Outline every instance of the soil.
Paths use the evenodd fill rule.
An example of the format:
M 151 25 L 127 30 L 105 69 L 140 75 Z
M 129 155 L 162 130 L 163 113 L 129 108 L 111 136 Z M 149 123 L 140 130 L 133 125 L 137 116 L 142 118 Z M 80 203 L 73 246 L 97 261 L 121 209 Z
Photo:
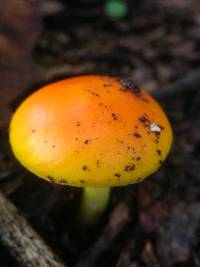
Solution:
M 2 190 L 22 212 L 34 228 L 69 267 L 78 266 L 87 267 L 82 263 L 87 262 L 87 266 L 98 267 L 183 267 L 200 266 L 200 176 L 199 172 L 200 160 L 200 94 L 198 90 L 186 90 L 162 99 L 161 103 L 169 117 L 174 131 L 174 139 L 173 148 L 167 160 L 158 172 L 139 184 L 113 189 L 108 208 L 100 221 L 96 225 L 88 227 L 81 225 L 77 217 L 82 189 L 52 184 L 38 179 L 23 168 L 13 157 L 7 139 L 7 127 L 2 127 L 0 131 L 0 186 Z M 200 45 L 200 6 L 198 0 L 184 1 L 179 0 L 159 1 L 127 1 L 128 13 L 123 19 L 111 19 L 104 11 L 105 2 L 100 0 L 74 1 L 64 1 L 57 1 L 53 9 L 47 1 L 46 6 L 46 12 L 43 16 L 43 27 L 32 56 L 39 71 L 38 77 L 21 92 L 15 98 L 11 105 L 12 111 L 24 97 L 39 86 L 58 79 L 81 74 L 98 73 L 127 77 L 140 86 L 154 92 L 194 71 L 199 67 L 200 59 L 199 49 Z M 104 249 L 95 245 L 106 229 L 114 209 L 123 202 L 127 205 L 129 215 L 122 227 L 112 229 L 108 233 L 103 245 Z M 16 260 L 11 257 L 8 250 L 0 244 L 0 267 L 18 267 Z M 115 232 L 115 238 L 110 242 L 110 235 Z M 87 254 L 89 259 L 85 259 Z

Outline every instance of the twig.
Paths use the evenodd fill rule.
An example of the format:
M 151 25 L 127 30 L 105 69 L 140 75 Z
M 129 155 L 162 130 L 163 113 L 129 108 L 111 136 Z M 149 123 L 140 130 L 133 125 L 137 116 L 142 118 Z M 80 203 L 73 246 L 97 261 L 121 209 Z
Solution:
M 116 263 L 116 267 L 133 266 L 134 262 L 132 262 L 133 254 L 135 250 L 135 240 L 131 239 L 128 243 L 122 250 L 119 255 L 119 257 Z
M 158 260 L 155 254 L 155 252 L 152 244 L 151 241 L 147 241 L 144 247 L 143 253 L 142 254 L 142 258 L 143 260 L 146 265 L 146 267 L 160 267 L 159 261 Z
M 91 267 L 95 266 L 95 262 L 102 256 L 102 254 L 106 252 L 112 244 L 117 235 L 121 232 L 124 227 L 128 222 L 130 218 L 129 210 L 128 206 L 126 202 L 122 202 L 115 208 L 110 217 L 110 219 L 108 223 L 104 229 L 100 237 L 83 255 L 78 262 L 79 263 L 75 266 L 78 267 Z
M 200 69 L 199 69 L 192 72 L 185 77 L 181 79 L 167 85 L 159 90 L 158 89 L 154 90 L 151 91 L 151 93 L 155 98 L 160 99 L 164 99 L 168 97 L 171 97 L 176 94 L 181 93 L 188 90 L 199 90 L 200 86 Z M 81 72 L 85 72 L 89 71 L 94 67 L 92 63 L 87 63 L 87 64 L 74 68 L 72 64 L 72 66 L 68 65 L 62 65 L 60 66 L 55 68 L 51 68 L 45 75 L 46 75 L 45 79 L 49 80 L 59 75 L 63 75 L 65 73 L 73 74 L 78 74 Z
M 41 11 L 44 17 L 45 16 L 50 16 L 55 15 L 60 12 L 63 12 L 65 10 L 65 6 L 61 3 L 57 1 L 47 0 L 41 2 Z
M 23 267 L 65 267 L 64 263 L 58 258 L 44 242 L 41 238 L 31 227 L 23 216 L 19 212 L 13 204 L 0 192 L 0 238 L 3 244 L 8 248 L 10 252 Z
M 194 71 L 184 78 L 179 80 L 176 82 L 170 84 L 160 90 L 156 90 L 152 92 L 152 96 L 153 94 L 155 98 L 159 99 L 163 99 L 167 97 L 173 96 L 175 94 L 182 93 L 183 91 L 190 90 L 199 90 L 200 86 L 200 69 Z
M 56 78 L 54 77 L 64 76 L 77 75 L 81 73 L 85 73 L 90 72 L 92 73 L 92 71 L 94 68 L 94 64 L 92 63 L 82 63 L 81 65 L 77 65 L 77 63 L 74 67 L 74 65 L 66 64 L 60 65 L 46 69 L 45 68 L 41 68 L 41 76 L 43 80 L 47 80 L 48 81 L 54 79 Z

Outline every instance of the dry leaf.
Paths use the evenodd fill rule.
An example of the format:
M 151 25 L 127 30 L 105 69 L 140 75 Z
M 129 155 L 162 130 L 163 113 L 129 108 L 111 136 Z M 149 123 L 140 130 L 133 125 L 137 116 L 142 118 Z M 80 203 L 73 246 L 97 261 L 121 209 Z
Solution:
M 40 6 L 40 2 L 36 0 L 11 0 L 7 1 L 0 1 L 0 23 L 1 27 L 0 36 L 0 104 L 1 107 L 0 112 L 0 127 L 7 125 L 11 112 L 9 107 L 11 103 L 17 96 L 21 94 L 24 89 L 27 89 L 34 80 L 36 75 L 34 63 L 31 55 L 40 31 L 41 19 Z

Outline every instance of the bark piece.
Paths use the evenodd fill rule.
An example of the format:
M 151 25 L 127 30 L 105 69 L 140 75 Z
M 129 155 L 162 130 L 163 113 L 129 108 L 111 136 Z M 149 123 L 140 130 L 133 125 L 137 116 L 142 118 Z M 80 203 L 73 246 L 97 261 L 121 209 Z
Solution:
M 3 244 L 8 248 L 12 256 L 14 256 L 19 263 L 24 267 L 65 267 L 64 263 L 56 256 L 54 254 L 37 233 L 31 227 L 28 223 L 26 219 L 22 216 L 13 204 L 0 192 L 0 239 Z

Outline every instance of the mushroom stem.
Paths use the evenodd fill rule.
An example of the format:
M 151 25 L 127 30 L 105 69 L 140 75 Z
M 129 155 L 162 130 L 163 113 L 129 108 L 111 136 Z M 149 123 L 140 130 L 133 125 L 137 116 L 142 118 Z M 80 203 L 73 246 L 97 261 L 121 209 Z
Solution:
M 101 187 L 103 188 L 95 187 L 84 187 L 83 189 L 83 193 L 81 205 L 81 217 L 83 222 L 87 224 L 91 224 L 94 223 L 105 209 L 107 205 L 109 199 L 110 193 L 110 188 L 108 187 Z

